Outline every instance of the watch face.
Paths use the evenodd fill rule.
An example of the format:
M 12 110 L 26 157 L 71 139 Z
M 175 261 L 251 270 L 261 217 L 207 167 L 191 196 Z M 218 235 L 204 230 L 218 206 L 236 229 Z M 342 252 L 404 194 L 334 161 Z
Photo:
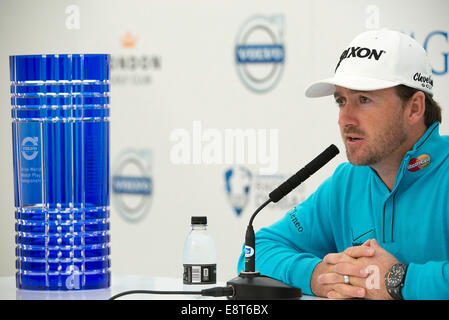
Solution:
M 403 274 L 403 270 L 400 266 L 396 265 L 394 265 L 390 270 L 390 271 L 387 276 L 387 281 L 388 285 L 392 287 L 396 287 L 400 285 L 402 280 Z

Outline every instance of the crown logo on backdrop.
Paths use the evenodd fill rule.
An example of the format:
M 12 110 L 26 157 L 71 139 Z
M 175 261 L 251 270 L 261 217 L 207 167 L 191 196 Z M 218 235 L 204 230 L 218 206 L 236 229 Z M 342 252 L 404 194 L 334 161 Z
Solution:
M 132 48 L 135 46 L 137 39 L 137 38 L 133 36 L 130 32 L 128 32 L 124 35 L 126 36 L 121 37 L 120 40 L 123 48 Z

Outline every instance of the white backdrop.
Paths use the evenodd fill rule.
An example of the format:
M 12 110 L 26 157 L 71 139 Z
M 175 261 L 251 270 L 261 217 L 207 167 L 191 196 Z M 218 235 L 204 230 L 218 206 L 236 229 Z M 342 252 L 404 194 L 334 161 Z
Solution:
M 134 195 L 112 192 L 111 221 L 112 269 L 114 273 L 182 277 L 182 255 L 184 240 L 190 230 L 190 215 L 208 215 L 210 235 L 216 240 L 218 280 L 223 281 L 234 277 L 248 219 L 257 206 L 283 178 L 294 173 L 331 143 L 335 143 L 342 152 L 337 158 L 310 179 L 285 201 L 277 206 L 270 205 L 255 221 L 256 229 L 270 224 L 311 193 L 345 158 L 337 124 L 337 109 L 331 98 L 308 99 L 303 96 L 308 83 L 332 74 L 340 54 L 356 34 L 369 29 L 386 27 L 412 34 L 419 43 L 425 44 L 434 70 L 435 98 L 443 107 L 442 133 L 449 133 L 448 105 L 449 1 L 361 1 L 357 0 L 325 1 L 217 1 L 203 0 L 101 1 L 1 0 L 0 5 L 0 125 L 0 178 L 2 211 L 0 215 L 0 276 L 15 274 L 13 184 L 8 56 L 16 54 L 71 53 L 110 53 L 113 61 L 111 72 L 111 176 L 143 177 L 152 184 L 145 187 L 152 195 Z M 242 37 L 250 44 L 280 45 L 283 55 L 275 62 L 248 64 L 236 63 L 236 46 L 241 45 Z M 240 165 L 225 144 L 227 134 L 238 134 L 245 133 L 244 151 L 252 150 Z M 256 84 L 268 79 L 274 83 L 268 91 L 258 92 Z M 250 83 L 239 75 L 241 71 L 257 79 Z M 260 169 L 269 167 L 277 169 L 267 175 L 260 175 Z M 225 172 L 233 170 L 232 180 L 225 180 Z M 225 189 L 231 187 L 232 199 Z M 275 78 L 270 78 L 273 71 L 278 70 Z M 259 27 L 248 31 L 251 24 Z

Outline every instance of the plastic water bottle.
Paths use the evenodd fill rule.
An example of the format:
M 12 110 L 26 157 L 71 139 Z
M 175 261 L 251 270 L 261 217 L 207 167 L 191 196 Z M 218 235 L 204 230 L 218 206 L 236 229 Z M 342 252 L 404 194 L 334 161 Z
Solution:
M 192 216 L 191 221 L 192 229 L 185 242 L 183 256 L 183 260 L 184 272 L 183 276 L 184 290 L 189 291 L 200 291 L 203 289 L 214 287 L 216 284 L 216 253 L 214 241 L 207 231 L 207 217 L 203 216 Z
M 61 290 L 96 289 L 110 287 L 109 230 L 109 74 L 110 56 L 103 54 L 65 54 L 61 55 L 19 55 L 10 57 L 12 134 L 16 231 L 16 286 L 20 289 Z

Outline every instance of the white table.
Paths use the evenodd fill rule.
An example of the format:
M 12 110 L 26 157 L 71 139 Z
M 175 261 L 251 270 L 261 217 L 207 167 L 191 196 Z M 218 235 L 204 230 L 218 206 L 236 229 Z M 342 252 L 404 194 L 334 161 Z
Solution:
M 142 276 L 120 275 L 112 274 L 111 287 L 106 289 L 71 291 L 46 291 L 24 290 L 16 289 L 15 277 L 0 277 L 0 300 L 105 300 L 116 294 L 125 291 L 141 289 L 146 290 L 175 291 L 183 291 L 182 278 L 155 277 L 151 276 Z M 217 298 L 205 297 L 190 295 L 167 295 L 133 294 L 118 298 L 123 300 L 128 299 L 139 300 L 150 299 L 165 300 L 210 299 L 226 299 L 225 297 Z M 309 296 L 303 296 L 301 299 L 307 300 L 320 298 Z M 217 286 L 224 286 L 224 283 L 217 283 Z

